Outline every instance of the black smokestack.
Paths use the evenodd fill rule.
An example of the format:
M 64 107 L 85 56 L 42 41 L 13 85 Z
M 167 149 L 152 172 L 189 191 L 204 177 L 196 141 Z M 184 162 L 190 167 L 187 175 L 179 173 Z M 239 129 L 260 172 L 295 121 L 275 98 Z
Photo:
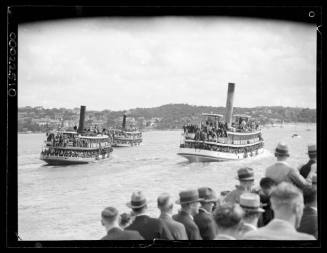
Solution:
M 226 121 L 228 127 L 231 127 L 232 120 L 233 108 L 233 100 L 234 96 L 235 84 L 233 83 L 228 83 L 228 89 L 226 105 L 225 121 Z
M 80 109 L 80 115 L 79 126 L 77 131 L 78 133 L 82 133 L 84 132 L 84 128 L 85 114 L 86 106 L 81 106 Z
M 126 126 L 126 115 L 124 112 L 123 118 L 122 129 L 125 130 Z

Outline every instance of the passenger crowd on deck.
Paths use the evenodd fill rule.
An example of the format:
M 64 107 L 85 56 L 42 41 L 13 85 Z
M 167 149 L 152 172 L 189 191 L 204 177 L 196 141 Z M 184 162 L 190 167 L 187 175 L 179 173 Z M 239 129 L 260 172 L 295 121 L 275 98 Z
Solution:
M 145 195 L 139 190 L 133 193 L 127 205 L 132 212 L 120 214 L 116 208 L 111 206 L 104 209 L 101 214 L 101 221 L 107 233 L 101 240 L 223 240 L 314 240 L 318 238 L 317 212 L 317 197 L 316 146 L 311 144 L 308 148 L 309 162 L 299 169 L 291 167 L 287 162 L 289 155 L 288 145 L 279 142 L 275 150 L 276 163 L 266 168 L 264 176 L 256 187 L 255 183 L 254 170 L 248 167 L 243 167 L 238 170 L 236 179 L 239 183 L 234 190 L 221 192 L 219 197 L 214 190 L 208 187 L 181 191 L 177 200 L 173 202 L 173 196 L 167 193 L 160 194 L 157 198 L 157 206 L 160 212 L 159 217 L 151 217 L 148 212 L 148 202 Z M 178 213 L 174 212 L 174 203 L 180 207 Z
M 186 139 L 191 139 L 205 141 L 213 141 L 217 142 L 218 138 L 227 137 L 227 131 L 238 132 L 252 132 L 256 130 L 259 130 L 260 126 L 258 122 L 254 121 L 250 121 L 246 123 L 244 119 L 238 123 L 233 122 L 231 128 L 228 127 L 227 123 L 223 123 L 219 121 L 218 124 L 215 124 L 211 121 L 207 121 L 199 127 L 199 126 L 191 124 L 187 124 L 183 126 L 183 128 Z
M 242 154 L 246 157 L 249 156 L 253 156 L 258 154 L 258 149 L 262 148 L 263 147 L 263 143 L 259 143 L 251 146 L 244 147 L 240 147 L 220 146 L 215 145 L 206 143 L 196 143 L 192 142 L 192 143 L 187 142 L 187 143 L 179 145 L 181 146 L 179 147 L 186 148 L 202 149 L 220 152 L 225 152 L 238 154 Z M 250 153 L 249 155 L 247 154 Z
M 101 150 L 101 152 L 97 150 L 87 151 L 83 150 L 83 151 L 70 150 L 58 149 L 50 149 L 44 150 L 40 153 L 43 155 L 48 156 L 68 157 L 75 157 L 88 158 L 95 157 L 108 153 L 112 151 L 112 150 L 111 146 L 110 148 L 104 149 Z

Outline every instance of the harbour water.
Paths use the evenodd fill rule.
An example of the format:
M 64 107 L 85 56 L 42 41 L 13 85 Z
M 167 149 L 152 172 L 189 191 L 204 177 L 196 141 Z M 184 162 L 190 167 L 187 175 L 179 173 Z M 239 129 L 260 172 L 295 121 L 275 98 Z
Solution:
M 190 163 L 184 158 L 176 155 L 180 141 L 181 131 L 157 131 L 143 132 L 143 145 L 130 148 L 115 148 L 110 159 L 84 165 L 58 166 L 47 166 L 39 157 L 45 134 L 18 134 L 18 235 L 24 240 L 97 240 L 105 234 L 105 229 L 101 226 L 100 215 L 102 209 L 108 206 L 115 206 L 121 212 L 130 212 L 126 205 L 133 191 L 142 190 L 148 199 L 149 214 L 157 217 L 159 213 L 156 207 L 156 198 L 160 193 L 169 192 L 176 201 L 180 190 L 206 186 L 213 188 L 218 193 L 225 190 L 232 190 L 238 182 L 235 178 L 237 169 L 243 166 L 253 167 L 257 186 L 264 173 L 264 169 L 275 161 L 274 154 L 274 149 L 279 141 L 285 141 L 289 146 L 291 155 L 289 159 L 290 165 L 296 168 L 307 161 L 307 144 L 316 143 L 316 124 L 286 124 L 282 126 L 263 128 L 263 137 L 265 141 L 265 152 L 261 156 L 240 161 L 213 163 Z M 177 204 L 174 211 L 178 210 Z

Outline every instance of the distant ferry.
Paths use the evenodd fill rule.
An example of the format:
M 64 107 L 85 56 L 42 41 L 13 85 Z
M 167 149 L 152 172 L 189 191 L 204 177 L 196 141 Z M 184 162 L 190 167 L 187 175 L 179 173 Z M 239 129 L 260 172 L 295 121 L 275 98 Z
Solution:
M 58 131 L 50 133 L 47 133 L 47 138 L 39 158 L 50 165 L 59 165 L 82 164 L 109 158 L 110 154 L 113 150 L 111 146 L 111 140 L 108 135 L 91 133 L 91 132 L 84 132 L 84 120 L 85 106 L 81 106 L 80 125 L 78 131 Z
M 182 156 L 192 162 L 212 162 L 232 160 L 239 160 L 256 156 L 263 153 L 264 141 L 262 137 L 261 128 L 257 122 L 249 119 L 252 117 L 245 115 L 234 115 L 234 120 L 232 123 L 233 97 L 235 86 L 236 84 L 230 83 L 228 89 L 225 121 L 222 120 L 223 115 L 211 113 L 203 113 L 202 116 L 206 118 L 198 125 L 188 125 L 184 126 L 184 133 L 182 134 L 182 138 L 178 155 Z
M 142 137 L 142 132 L 139 131 L 135 128 L 129 128 L 131 129 L 126 128 L 126 116 L 124 113 L 123 118 L 122 129 L 110 129 L 109 132 L 112 137 L 113 141 L 112 147 L 127 147 L 136 146 L 140 145 L 143 140 Z

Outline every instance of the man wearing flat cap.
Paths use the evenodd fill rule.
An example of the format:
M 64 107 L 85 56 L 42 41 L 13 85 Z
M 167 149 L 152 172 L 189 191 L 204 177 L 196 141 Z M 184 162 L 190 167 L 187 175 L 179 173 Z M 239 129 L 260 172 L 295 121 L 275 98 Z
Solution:
M 106 228 L 107 233 L 108 234 L 101 239 L 102 240 L 144 240 L 144 238 L 136 231 L 125 231 L 120 228 L 119 223 L 119 219 L 120 217 L 117 209 L 113 207 L 107 207 L 102 211 L 101 216 L 102 220 L 101 218 L 102 225 Z
M 306 179 L 311 171 L 311 169 L 312 165 L 316 164 L 317 158 L 316 145 L 309 145 L 308 147 L 308 151 L 309 161 L 299 169 L 301 175 Z
M 193 216 L 194 216 L 198 213 L 199 209 L 199 203 L 202 199 L 199 198 L 199 195 L 197 190 L 187 190 L 179 193 L 179 200 L 176 201 L 176 205 L 177 204 L 181 205 L 181 209 L 178 214 L 174 215 L 173 218 L 174 220 L 183 224 L 184 226 L 189 240 L 202 240 L 202 238 L 200 234 L 199 229 L 194 220 Z
M 133 193 L 131 197 L 131 201 L 127 203 L 127 206 L 132 209 L 133 214 L 135 218 L 129 226 L 124 229 L 127 230 L 131 230 L 138 231 L 145 240 L 152 240 L 156 239 L 167 240 L 174 240 L 170 232 L 166 226 L 161 220 L 154 218 L 149 217 L 146 213 L 147 207 L 147 201 L 145 197 L 141 191 L 138 191 Z
M 272 179 L 278 184 L 282 182 L 290 182 L 292 183 L 299 188 L 302 189 L 310 185 L 310 183 L 308 182 L 302 177 L 297 169 L 290 167 L 287 161 L 289 154 L 288 146 L 284 143 L 279 143 L 276 148 L 275 151 L 275 157 L 277 158 L 277 162 L 267 168 L 266 169 L 265 173 L 265 177 L 268 177 Z
M 232 204 L 236 203 L 240 203 L 240 197 L 242 193 L 247 192 L 251 192 L 254 184 L 254 173 L 252 168 L 244 167 L 245 168 L 241 168 L 237 171 L 237 175 L 236 179 L 239 180 L 240 185 L 236 185 L 236 189 L 235 189 L 226 195 L 223 201 L 227 203 L 231 203 Z
M 217 233 L 217 226 L 213 218 L 213 214 L 212 213 L 214 205 L 217 203 L 218 199 L 216 194 L 211 188 L 205 187 L 203 187 L 198 189 L 199 194 L 199 198 L 204 199 L 199 203 L 201 203 L 201 207 L 199 208 L 199 212 L 194 217 L 194 221 L 197 225 L 199 229 L 200 233 L 201 236 L 203 240 L 213 240 L 215 237 Z

